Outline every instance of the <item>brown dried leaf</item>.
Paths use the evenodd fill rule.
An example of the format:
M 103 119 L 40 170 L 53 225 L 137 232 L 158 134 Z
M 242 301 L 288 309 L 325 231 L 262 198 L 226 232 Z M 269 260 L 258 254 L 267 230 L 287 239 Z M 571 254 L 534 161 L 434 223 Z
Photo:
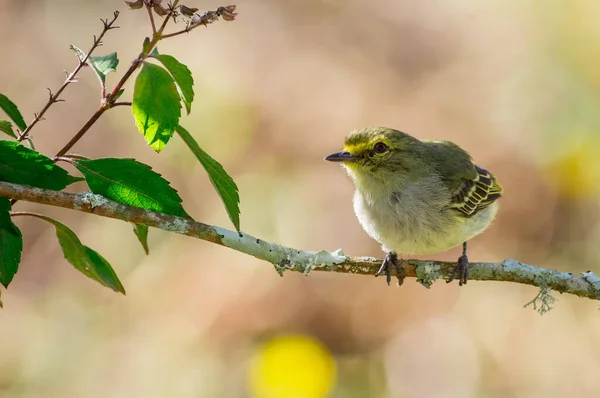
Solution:
M 143 0 L 129 1 L 125 0 L 125 2 L 129 8 L 130 9 L 134 10 L 142 8 L 144 5 L 144 4 Z
M 228 6 L 220 8 L 221 13 L 221 17 L 226 21 L 233 21 L 238 14 L 234 12 L 236 8 L 236 5 L 228 5 Z
M 160 16 L 162 17 L 167 15 L 169 13 L 169 9 L 164 7 L 155 0 L 153 8 L 155 13 Z
M 187 17 L 193 17 L 193 16 L 198 10 L 198 8 L 190 8 L 184 5 L 182 5 L 181 4 L 180 9 L 181 14 Z

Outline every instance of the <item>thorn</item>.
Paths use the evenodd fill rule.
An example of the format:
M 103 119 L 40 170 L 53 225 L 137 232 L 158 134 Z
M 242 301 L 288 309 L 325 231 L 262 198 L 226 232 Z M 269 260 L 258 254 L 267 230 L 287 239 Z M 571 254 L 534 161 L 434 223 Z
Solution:
M 48 87 L 47 86 L 47 90 L 49 94 L 49 97 L 50 101 L 55 102 L 51 89 Z

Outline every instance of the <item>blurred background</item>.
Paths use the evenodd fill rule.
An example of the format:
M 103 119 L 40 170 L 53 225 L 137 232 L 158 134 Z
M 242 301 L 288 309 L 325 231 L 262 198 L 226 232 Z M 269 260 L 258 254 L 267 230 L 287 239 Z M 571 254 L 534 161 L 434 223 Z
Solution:
M 219 22 L 159 44 L 159 49 L 188 65 L 194 74 L 196 98 L 190 115 L 181 121 L 204 149 L 222 163 L 240 187 L 242 230 L 258 237 L 305 250 L 342 249 L 348 255 L 382 256 L 379 246 L 362 231 L 351 210 L 352 184 L 336 165 L 322 161 L 324 156 L 340 149 L 345 135 L 355 128 L 377 125 L 398 128 L 420 138 L 453 140 L 471 153 L 477 163 L 493 171 L 505 188 L 498 219 L 490 230 L 471 241 L 469 254 L 472 261 L 500 261 L 506 258 L 575 273 L 600 270 L 600 72 L 600 2 L 593 0 L 554 1 L 406 0 L 248 0 L 239 2 L 236 22 Z M 536 296 L 538 289 L 511 283 L 473 282 L 462 288 L 438 280 L 429 291 L 411 279 L 401 288 L 387 287 L 381 278 L 312 272 L 308 277 L 288 272 L 281 279 L 269 264 L 216 245 L 151 229 L 149 257 L 145 255 L 127 223 L 21 202 L 15 209 L 43 212 L 74 228 L 83 242 L 101 253 L 114 266 L 128 293 L 119 295 L 80 275 L 63 258 L 52 227 L 35 219 L 17 218 L 26 241 L 20 271 L 2 298 L 5 307 L 0 312 L 0 397 L 247 397 L 251 398 L 398 397 L 600 397 L 600 303 L 557 293 L 555 308 L 544 316 L 522 306 Z M 96 55 L 117 51 L 121 62 L 117 73 L 107 77 L 111 88 L 138 53 L 149 28 L 146 12 L 127 11 L 123 0 L 0 1 L 0 91 L 17 103 L 29 123 L 47 100 L 46 86 L 56 90 L 77 63 L 69 43 L 87 50 L 103 19 L 120 9 L 119 30 L 110 31 Z M 175 136 L 160 155 L 146 145 L 127 107 L 118 107 L 104 116 L 72 151 L 91 157 L 135 157 L 166 177 L 181 194 L 186 209 L 196 220 L 231 228 L 226 212 L 201 166 Z M 57 152 L 96 110 L 100 100 L 96 77 L 84 69 L 77 84 L 67 87 L 63 103 L 55 104 L 32 132 L 38 150 L 50 156 Z M 181 3 L 209 11 L 227 3 L 199 0 Z M 460 248 L 431 257 L 454 261 Z M 132 93 L 132 80 L 122 99 Z

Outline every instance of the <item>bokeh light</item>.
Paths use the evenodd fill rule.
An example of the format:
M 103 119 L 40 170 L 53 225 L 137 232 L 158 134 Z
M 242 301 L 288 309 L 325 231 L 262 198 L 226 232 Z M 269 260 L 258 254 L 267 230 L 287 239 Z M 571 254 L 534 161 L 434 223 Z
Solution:
M 251 364 L 249 382 L 250 390 L 254 398 L 324 398 L 328 396 L 334 384 L 336 376 L 336 368 L 335 361 L 330 352 L 319 342 L 306 336 L 297 335 L 295 336 L 280 336 L 272 339 L 259 348 Z

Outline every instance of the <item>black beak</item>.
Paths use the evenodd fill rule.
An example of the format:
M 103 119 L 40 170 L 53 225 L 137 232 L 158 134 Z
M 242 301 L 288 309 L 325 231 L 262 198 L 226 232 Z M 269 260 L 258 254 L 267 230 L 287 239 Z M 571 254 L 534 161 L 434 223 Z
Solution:
M 343 152 L 339 152 L 331 154 L 324 158 L 324 160 L 335 162 L 351 162 L 355 161 L 359 159 L 358 157 L 352 155 L 350 152 L 345 151 Z

